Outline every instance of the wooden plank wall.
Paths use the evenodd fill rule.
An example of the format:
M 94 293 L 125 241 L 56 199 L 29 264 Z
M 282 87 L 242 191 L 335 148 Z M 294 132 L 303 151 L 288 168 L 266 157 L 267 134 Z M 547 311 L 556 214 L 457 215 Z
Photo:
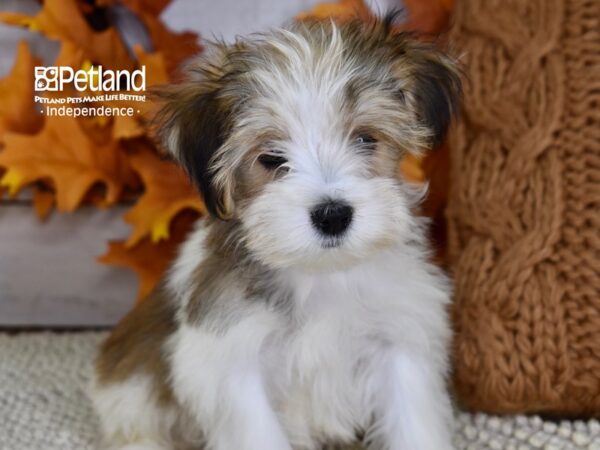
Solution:
M 42 325 L 63 326 L 102 326 L 112 324 L 130 308 L 136 296 L 137 284 L 135 277 L 129 271 L 98 264 L 94 258 L 104 252 L 108 240 L 122 238 L 127 235 L 127 225 L 120 219 L 126 208 L 122 207 L 106 210 L 85 208 L 73 214 L 54 214 L 43 224 L 38 221 L 30 205 L 24 202 L 13 202 L 0 206 L 0 325 L 38 326 Z

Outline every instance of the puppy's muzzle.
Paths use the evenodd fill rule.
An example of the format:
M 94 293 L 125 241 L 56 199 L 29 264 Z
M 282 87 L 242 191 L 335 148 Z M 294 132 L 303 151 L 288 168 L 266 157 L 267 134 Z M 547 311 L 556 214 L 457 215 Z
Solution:
M 322 234 L 327 236 L 336 237 L 344 233 L 351 223 L 353 215 L 353 208 L 345 202 L 337 200 L 329 200 L 316 206 L 311 212 L 311 220 L 315 228 Z

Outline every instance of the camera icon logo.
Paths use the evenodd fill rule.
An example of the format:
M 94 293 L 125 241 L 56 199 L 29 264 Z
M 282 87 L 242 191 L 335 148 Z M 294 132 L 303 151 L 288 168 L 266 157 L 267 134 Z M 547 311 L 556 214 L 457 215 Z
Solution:
M 36 66 L 34 74 L 35 75 L 34 86 L 35 91 L 59 91 L 59 71 L 57 67 L 42 67 Z

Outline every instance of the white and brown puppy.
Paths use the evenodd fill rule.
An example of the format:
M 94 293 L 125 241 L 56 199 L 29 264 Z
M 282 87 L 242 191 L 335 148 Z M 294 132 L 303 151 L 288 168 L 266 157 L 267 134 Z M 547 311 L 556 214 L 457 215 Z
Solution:
M 194 179 L 212 216 L 198 223 L 161 288 L 126 317 L 106 341 L 97 362 L 95 404 L 101 420 L 105 448 L 117 450 L 199 449 L 218 450 L 313 450 L 332 443 L 348 443 L 360 436 L 370 448 L 392 450 L 451 450 L 451 405 L 445 383 L 450 332 L 446 311 L 451 288 L 444 274 L 430 263 L 423 222 L 412 213 L 420 194 L 397 176 L 398 160 L 408 152 L 421 153 L 440 141 L 450 121 L 461 89 L 454 60 L 405 34 L 393 34 L 389 19 L 369 24 L 304 23 L 237 41 L 234 45 L 215 44 L 191 66 L 190 80 L 167 90 L 162 129 L 170 151 Z

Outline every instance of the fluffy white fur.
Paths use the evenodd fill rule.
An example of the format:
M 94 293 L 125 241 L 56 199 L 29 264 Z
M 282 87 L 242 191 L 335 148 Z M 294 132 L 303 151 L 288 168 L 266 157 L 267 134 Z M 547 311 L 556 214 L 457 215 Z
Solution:
M 287 281 L 295 286 L 297 308 L 293 318 L 279 316 L 264 305 L 256 305 L 253 311 L 222 335 L 193 326 L 182 326 L 169 342 L 174 390 L 181 403 L 191 411 L 211 450 L 255 450 L 315 449 L 319 439 L 351 441 L 357 429 L 366 428 L 373 448 L 389 450 L 451 450 L 451 406 L 445 387 L 449 330 L 446 317 L 449 287 L 444 277 L 428 265 L 416 249 L 399 244 L 364 263 L 340 272 L 312 274 L 290 270 L 286 275 Z M 164 422 L 172 421 L 172 416 L 152 401 L 152 388 L 146 380 L 135 378 L 123 385 L 106 390 L 96 397 L 98 408 L 105 421 L 105 429 L 109 436 L 119 435 L 153 443 L 139 449 L 150 450 L 165 445 Z M 206 232 L 200 227 L 182 250 L 173 278 L 196 264 L 184 264 L 192 248 Z M 232 288 L 230 296 L 243 295 Z M 375 413 L 378 419 L 369 425 Z
M 94 384 L 92 396 L 95 409 L 100 419 L 101 435 L 105 442 L 100 443 L 103 449 L 110 450 L 167 450 L 171 448 L 170 431 L 175 422 L 176 416 L 174 412 L 156 406 L 153 382 L 148 376 L 139 374 L 133 376 L 123 383 L 109 386 L 101 386 Z

